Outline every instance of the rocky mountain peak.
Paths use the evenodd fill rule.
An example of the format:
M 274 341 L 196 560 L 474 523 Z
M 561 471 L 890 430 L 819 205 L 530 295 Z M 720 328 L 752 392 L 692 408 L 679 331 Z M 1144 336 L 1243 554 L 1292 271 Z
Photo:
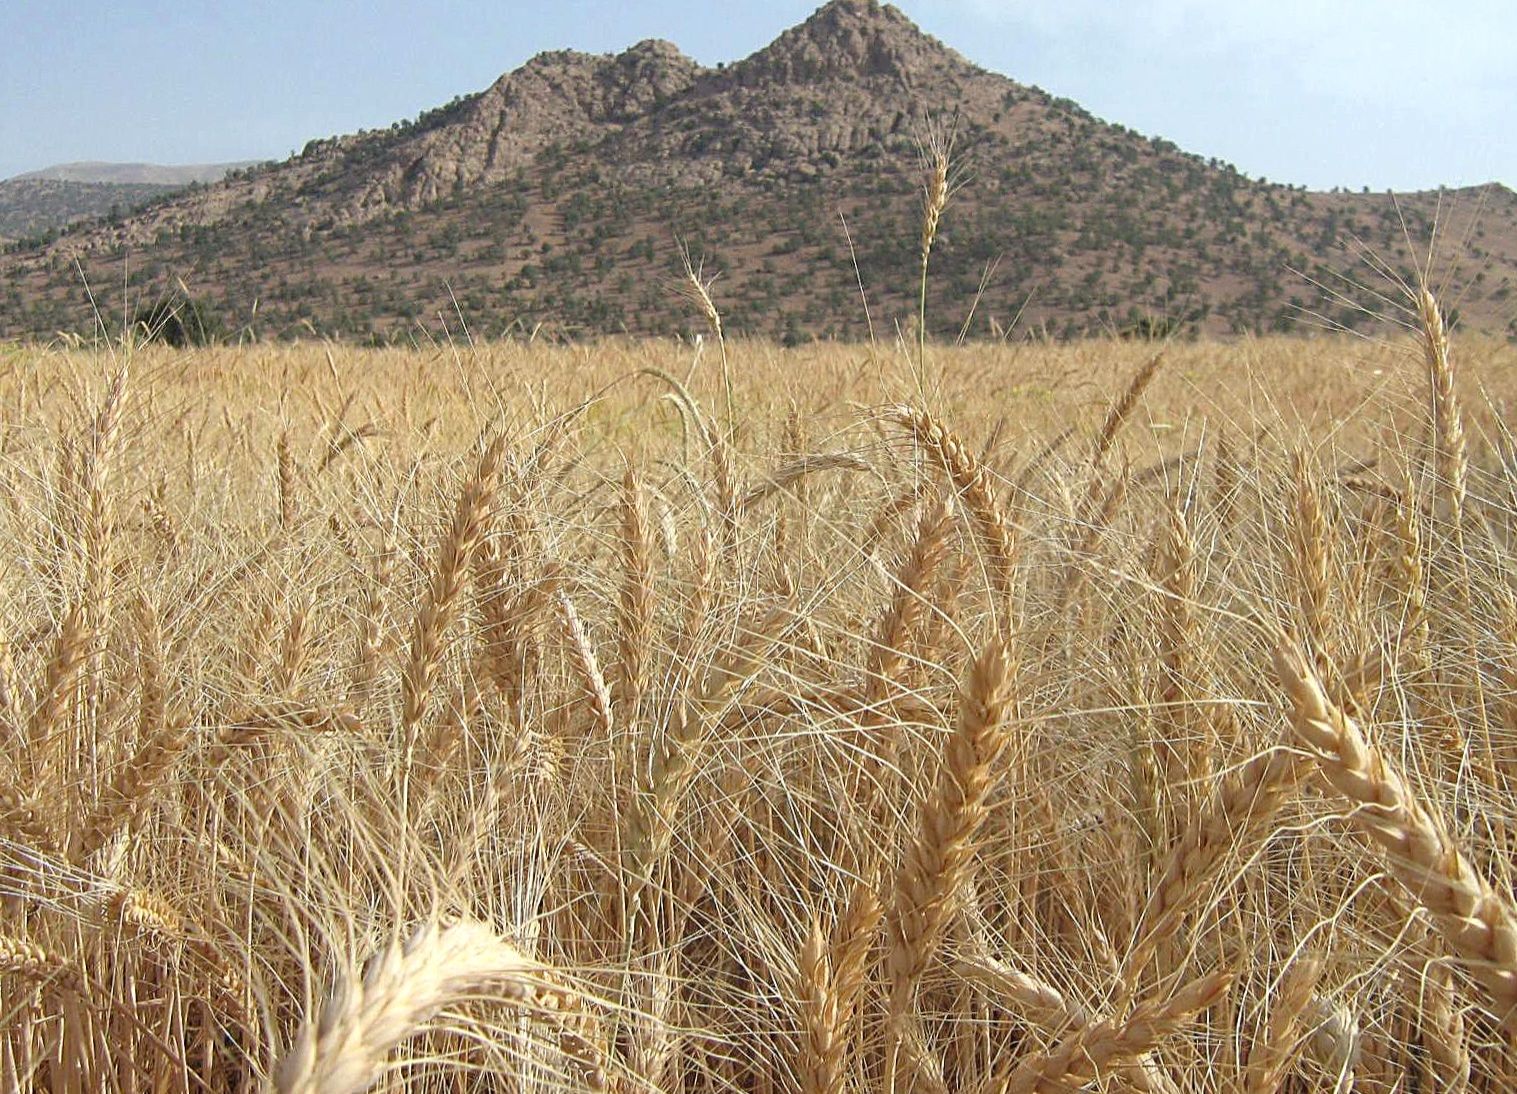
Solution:
M 924 32 L 895 7 L 872 0 L 832 0 L 803 23 L 785 32 L 771 44 L 738 65 L 745 80 L 764 80 L 789 83 L 810 83 L 840 79 L 883 79 L 908 85 L 933 72 L 970 67 L 961 56 Z

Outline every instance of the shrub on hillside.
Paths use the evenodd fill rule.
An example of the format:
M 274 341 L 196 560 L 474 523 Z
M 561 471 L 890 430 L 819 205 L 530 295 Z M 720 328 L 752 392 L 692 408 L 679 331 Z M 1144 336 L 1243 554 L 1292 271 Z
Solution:
M 149 306 L 139 309 L 131 321 L 131 331 L 134 337 L 145 342 L 158 342 L 177 347 L 209 345 L 219 340 L 224 332 L 221 322 L 204 302 L 183 294 L 174 294 L 161 298 Z

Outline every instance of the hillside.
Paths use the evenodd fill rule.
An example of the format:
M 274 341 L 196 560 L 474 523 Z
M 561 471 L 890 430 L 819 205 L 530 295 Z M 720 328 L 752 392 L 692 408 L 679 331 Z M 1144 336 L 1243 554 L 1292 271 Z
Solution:
M 616 56 L 543 53 L 480 93 L 386 130 L 314 141 L 288 162 L 240 171 L 224 182 L 161 200 L 114 223 L 75 228 L 58 241 L 0 256 L 0 335 L 87 327 L 75 260 L 94 281 L 119 285 L 125 263 L 129 292 L 145 300 L 179 279 L 220 308 L 229 324 L 276 335 L 309 331 L 363 337 L 397 336 L 457 310 L 476 332 L 494 333 L 515 324 L 574 333 L 627 330 L 665 334 L 689 326 L 688 309 L 670 289 L 679 237 L 721 277 L 713 291 L 731 329 L 789 338 L 862 334 L 867 320 L 857 285 L 862 277 L 875 327 L 910 321 L 922 201 L 918 141 L 928 125 L 953 123 L 962 182 L 952 197 L 933 259 L 931 322 L 946 333 L 963 325 L 988 266 L 994 269 L 974 316 L 977 334 L 1019 325 L 1063 333 L 1122 328 L 1147 315 L 1214 332 L 1290 328 L 1320 312 L 1345 327 L 1375 322 L 1350 302 L 1328 302 L 1313 281 L 1339 290 L 1344 276 L 1383 289 L 1361 257 L 1367 250 L 1407 273 L 1438 222 L 1435 274 L 1469 326 L 1515 332 L 1511 295 L 1517 272 L 1517 195 L 1500 186 L 1418 195 L 1318 193 L 1248 179 L 1228 166 L 1095 119 L 1076 105 L 977 67 L 885 4 L 837 0 L 757 53 L 733 65 L 704 68 L 665 42 L 643 42 Z

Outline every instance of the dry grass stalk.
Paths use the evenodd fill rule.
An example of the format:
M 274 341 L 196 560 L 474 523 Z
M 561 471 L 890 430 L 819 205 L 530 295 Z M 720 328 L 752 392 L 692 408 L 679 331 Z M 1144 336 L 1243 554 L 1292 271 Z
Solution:
M 1449 834 L 1447 828 L 1351 718 L 1328 699 L 1319 677 L 1294 646 L 1282 643 L 1275 651 L 1276 669 L 1293 705 L 1293 730 L 1312 751 L 1323 782 L 1355 805 L 1350 820 L 1384 850 L 1389 871 L 1428 913 L 1450 955 L 1459 960 L 1482 987 L 1497 1019 L 1508 1029 L 1517 1028 L 1517 916 L 1510 903 L 1482 877 Z

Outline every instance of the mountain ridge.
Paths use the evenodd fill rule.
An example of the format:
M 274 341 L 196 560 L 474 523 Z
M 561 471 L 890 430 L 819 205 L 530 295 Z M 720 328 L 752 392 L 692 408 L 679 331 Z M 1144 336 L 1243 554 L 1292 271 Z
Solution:
M 962 174 L 934 254 L 933 313 L 956 330 L 990 265 L 1000 262 L 979 314 L 986 332 L 1020 314 L 1027 323 L 1063 333 L 1122 328 L 1142 318 L 1217 332 L 1278 328 L 1317 310 L 1332 324 L 1355 325 L 1362 301 L 1317 301 L 1310 280 L 1332 284 L 1368 248 L 1411 276 L 1404 238 L 1469 238 L 1468 246 L 1441 254 L 1434 275 L 1465 281 L 1464 317 L 1494 331 L 1514 330 L 1509 299 L 1517 273 L 1517 196 L 1500 185 L 1399 196 L 1315 192 L 1248 179 L 1230 167 L 1096 119 L 1077 105 L 977 66 L 889 6 L 866 0 L 837 0 L 730 66 L 703 67 L 664 40 L 648 39 L 616 54 L 545 51 L 478 92 L 390 129 L 317 140 L 282 164 L 255 167 L 109 223 L 74 229 L 49 245 L 0 256 L 21 289 L 0 300 L 0 334 L 64 327 L 73 263 L 106 269 L 131 254 L 142 294 L 171 279 L 184 281 L 239 319 L 257 307 L 265 332 L 308 330 L 373 337 L 394 336 L 455 303 L 482 329 L 546 323 L 569 333 L 678 330 L 683 318 L 665 283 L 675 267 L 676 234 L 720 264 L 732 328 L 787 338 L 861 333 L 865 320 L 856 284 L 862 277 L 871 306 L 894 319 L 909 315 L 920 203 L 919 142 L 928 127 L 953 129 Z

